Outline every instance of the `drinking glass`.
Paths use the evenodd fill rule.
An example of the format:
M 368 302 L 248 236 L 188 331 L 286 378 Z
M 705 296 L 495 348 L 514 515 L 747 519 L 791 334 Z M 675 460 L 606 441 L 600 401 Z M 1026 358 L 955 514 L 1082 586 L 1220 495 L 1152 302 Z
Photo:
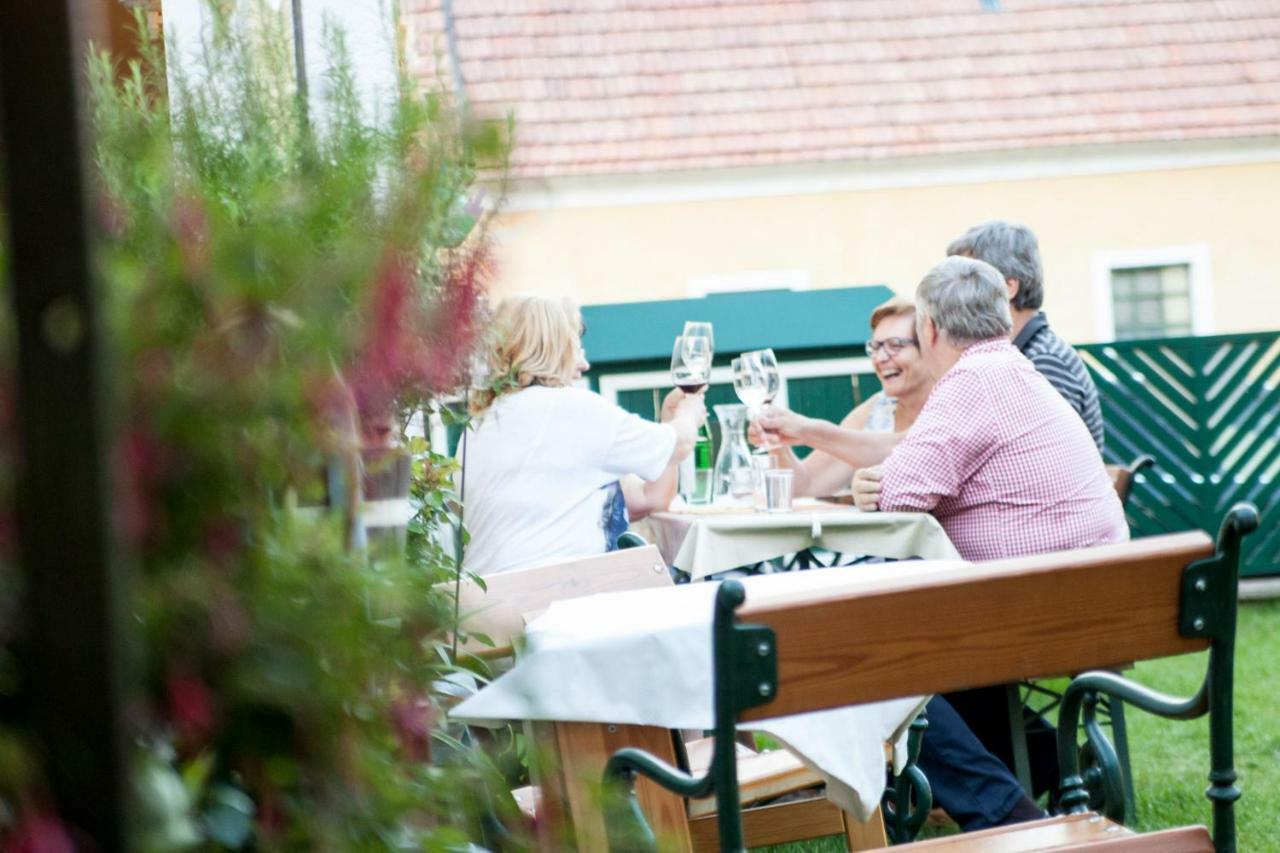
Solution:
M 765 512 L 790 512 L 792 507 L 794 472 L 791 468 L 771 469 L 764 471 L 765 497 Z
M 683 335 L 675 337 L 672 353 L 671 374 L 673 384 L 687 394 L 695 394 L 705 388 L 709 381 L 712 357 L 710 337 L 698 336 L 691 339 Z M 681 463 L 677 489 L 686 503 L 708 503 L 711 499 L 710 487 L 712 475 L 711 462 L 711 436 L 705 424 L 699 428 L 697 441 L 693 453 Z
M 766 504 L 765 487 L 765 474 L 770 470 L 778 469 L 778 459 L 769 453 L 752 453 L 751 461 L 753 472 L 754 504 L 757 510 L 763 510 Z
M 686 321 L 682 335 L 687 349 L 686 360 L 695 361 L 701 358 L 705 358 L 709 369 L 714 351 L 714 342 L 712 324 L 708 322 L 696 321 Z
M 710 370 L 710 355 L 704 356 L 701 347 L 706 338 L 695 339 L 692 347 L 684 336 L 677 336 L 674 343 L 671 362 L 671 376 L 673 384 L 687 394 L 694 394 L 702 390 L 708 383 Z
M 768 380 L 764 371 L 754 353 L 746 353 L 732 361 L 733 379 L 734 390 L 740 401 L 747 406 L 751 416 L 757 414 L 764 403 L 768 392 Z
M 749 353 L 756 361 L 765 378 L 766 390 L 764 404 L 768 404 L 773 402 L 780 390 L 780 374 L 776 356 L 771 347 Z

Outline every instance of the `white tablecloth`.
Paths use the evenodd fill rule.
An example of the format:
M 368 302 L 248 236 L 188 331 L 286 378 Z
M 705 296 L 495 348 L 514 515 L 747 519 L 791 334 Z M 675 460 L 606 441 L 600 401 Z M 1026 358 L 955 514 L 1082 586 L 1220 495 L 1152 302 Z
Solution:
M 665 560 L 696 579 L 718 572 L 749 565 L 816 546 L 851 555 L 870 555 L 893 558 L 956 559 L 960 558 L 936 519 L 926 513 L 899 513 L 862 512 L 850 507 L 828 506 L 797 500 L 797 510 L 786 513 L 763 513 L 745 509 L 696 508 L 688 511 L 656 513 L 644 521 Z
M 711 622 L 717 583 L 700 583 L 672 587 L 599 595 L 556 603 L 527 627 L 525 649 L 515 668 L 454 709 L 453 718 L 482 725 L 521 720 L 578 721 L 659 726 L 676 729 L 709 729 L 713 726 Z M 745 723 L 741 727 L 769 732 L 828 780 L 828 798 L 865 821 L 877 807 L 885 783 L 883 743 L 895 742 L 895 766 L 900 769 L 905 758 L 904 731 L 926 699 L 918 697 Z M 810 590 L 855 589 L 890 571 L 918 575 L 955 570 L 957 561 L 911 562 L 744 578 L 748 602 L 780 599 Z

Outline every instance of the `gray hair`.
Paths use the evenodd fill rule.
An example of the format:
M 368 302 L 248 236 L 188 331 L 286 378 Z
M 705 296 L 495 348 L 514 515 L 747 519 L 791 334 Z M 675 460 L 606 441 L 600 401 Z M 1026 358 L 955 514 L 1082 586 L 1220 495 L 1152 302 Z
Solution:
M 986 339 L 1008 337 L 1012 328 L 1012 323 L 1006 287 L 1000 272 L 988 263 L 963 256 L 953 256 L 938 264 L 925 275 L 918 286 L 915 299 L 919 318 L 928 316 L 953 345 L 962 346 Z
M 1001 272 L 1004 279 L 1013 279 L 1019 283 L 1019 289 L 1013 300 L 1014 307 L 1021 309 L 1039 309 L 1043 301 L 1043 269 L 1036 236 L 1030 229 L 1023 225 L 1001 221 L 992 221 L 970 228 L 965 234 L 951 242 L 947 249 L 948 256 L 962 255 L 987 262 Z

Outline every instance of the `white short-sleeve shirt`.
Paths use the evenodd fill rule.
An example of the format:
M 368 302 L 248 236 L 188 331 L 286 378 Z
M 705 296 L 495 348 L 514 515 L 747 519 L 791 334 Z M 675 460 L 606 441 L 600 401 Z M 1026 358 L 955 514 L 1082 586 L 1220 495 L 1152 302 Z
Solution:
M 658 479 L 670 459 L 677 439 L 672 426 L 649 422 L 584 389 L 533 386 L 499 398 L 468 435 L 465 452 L 465 522 L 470 535 L 463 560 L 466 570 L 483 575 L 554 560 L 603 553 L 608 549 L 603 522 L 609 487 L 626 474 L 635 474 L 646 480 Z

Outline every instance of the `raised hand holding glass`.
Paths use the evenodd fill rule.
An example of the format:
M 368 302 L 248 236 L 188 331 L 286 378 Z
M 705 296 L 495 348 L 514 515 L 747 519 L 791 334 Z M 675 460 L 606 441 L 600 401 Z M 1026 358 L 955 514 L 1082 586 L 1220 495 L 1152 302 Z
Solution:
M 677 336 L 674 343 L 671 364 L 671 376 L 673 384 L 687 394 L 693 394 L 702 390 L 708 384 L 710 368 L 710 357 L 702 358 L 700 350 L 694 348 L 695 358 L 689 359 L 690 348 L 684 336 Z

